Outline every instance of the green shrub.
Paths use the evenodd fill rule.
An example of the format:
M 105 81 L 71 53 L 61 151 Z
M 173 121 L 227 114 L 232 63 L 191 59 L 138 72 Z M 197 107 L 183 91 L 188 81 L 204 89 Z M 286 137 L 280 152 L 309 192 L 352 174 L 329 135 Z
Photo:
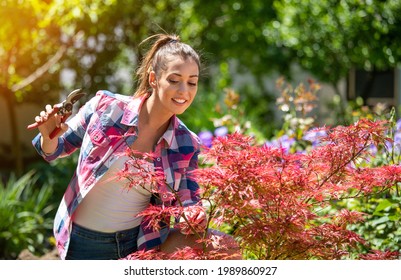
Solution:
M 22 250 L 28 248 L 32 253 L 39 254 L 43 253 L 46 249 L 46 237 L 51 235 L 51 231 L 53 219 L 49 214 L 54 208 L 54 204 L 50 204 L 49 201 L 52 195 L 52 188 L 48 185 L 43 185 L 40 189 L 35 185 L 38 178 L 34 171 L 29 171 L 18 179 L 13 174 L 5 184 L 0 181 L 0 259 L 15 259 Z
M 365 239 L 375 250 L 386 250 L 397 251 L 401 250 L 401 230 L 400 225 L 401 211 L 400 207 L 401 199 L 395 192 L 385 192 L 385 193 L 374 195 L 368 197 L 356 199 L 351 199 L 338 204 L 343 205 L 353 211 L 358 211 L 366 214 L 364 222 L 350 226 L 351 229 Z M 366 248 L 363 248 L 364 252 L 368 252 Z
M 42 160 L 42 159 L 34 163 L 29 166 L 29 170 L 36 170 L 36 174 L 41 175 L 37 177 L 36 185 L 39 186 L 50 185 L 52 188 L 52 195 L 50 199 L 49 203 L 57 205 L 59 204 L 70 181 L 73 175 L 77 165 L 78 159 L 78 154 L 77 152 L 67 157 L 61 158 L 56 160 L 49 163 L 49 162 Z M 54 216 L 56 213 L 57 208 L 54 208 L 54 211 L 50 214 Z

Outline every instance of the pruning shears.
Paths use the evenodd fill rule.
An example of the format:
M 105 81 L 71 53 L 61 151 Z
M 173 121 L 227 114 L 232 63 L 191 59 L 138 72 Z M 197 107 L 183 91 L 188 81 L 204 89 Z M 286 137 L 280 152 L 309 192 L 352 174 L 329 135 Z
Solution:
M 86 94 L 81 90 L 83 89 L 77 89 L 73 91 L 72 91 L 63 102 L 54 105 L 52 109 L 48 114 L 49 117 L 56 114 L 62 116 L 61 121 L 63 124 L 67 119 L 72 113 L 73 105 L 73 104 L 77 102 L 80 98 L 84 96 Z M 33 129 L 38 127 L 45 122 L 36 122 L 27 126 L 27 129 Z M 52 139 L 60 132 L 61 128 L 57 127 L 51 132 L 52 133 L 48 136 Z

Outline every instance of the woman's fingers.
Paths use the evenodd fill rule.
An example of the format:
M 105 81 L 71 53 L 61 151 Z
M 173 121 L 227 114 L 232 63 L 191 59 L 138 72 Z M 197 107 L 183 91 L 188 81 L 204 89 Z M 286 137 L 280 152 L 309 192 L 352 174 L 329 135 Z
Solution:
M 67 131 L 69 127 L 66 123 L 60 123 L 60 127 L 63 133 Z
M 38 116 L 35 116 L 35 122 L 39 123 L 43 123 L 47 121 L 48 120 L 50 116 L 49 114 L 52 113 L 52 109 L 53 110 L 52 106 L 48 104 L 48 105 L 45 106 L 45 111 L 41 111 Z
M 40 122 L 42 123 L 47 121 L 48 117 L 47 113 L 45 111 L 41 111 L 40 114 Z
M 48 103 L 45 107 L 47 113 L 50 113 L 53 109 L 53 107 L 49 104 Z

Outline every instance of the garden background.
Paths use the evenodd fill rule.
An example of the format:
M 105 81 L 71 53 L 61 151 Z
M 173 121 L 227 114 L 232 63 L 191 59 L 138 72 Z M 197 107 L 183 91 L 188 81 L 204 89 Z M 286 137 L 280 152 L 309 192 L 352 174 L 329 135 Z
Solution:
M 382 1 L 338 0 L 280 0 L 225 1 L 131 0 L 78 0 L 2 0 L 0 4 L 0 122 L 3 128 L 0 144 L 0 259 L 15 259 L 24 248 L 39 256 L 53 249 L 52 224 L 55 211 L 73 172 L 77 156 L 48 164 L 36 155 L 30 143 L 36 132 L 25 130 L 44 105 L 58 103 L 74 88 L 83 88 L 90 98 L 100 88 L 131 95 L 135 86 L 134 71 L 144 51 L 138 44 L 148 36 L 157 33 L 175 33 L 202 53 L 204 66 L 198 94 L 193 105 L 181 118 L 192 130 L 200 135 L 205 145 L 219 147 L 219 142 L 212 145 L 211 140 L 238 132 L 253 139 L 249 147 L 241 147 L 243 156 L 253 147 L 274 147 L 285 152 L 279 158 L 293 161 L 285 156 L 312 152 L 320 135 L 327 136 L 328 131 L 310 129 L 320 127 L 346 127 L 348 132 L 363 129 L 363 124 L 352 126 L 358 121 L 369 120 L 371 141 L 358 153 L 342 161 L 343 167 L 352 164 L 353 171 L 363 168 L 398 167 L 400 162 L 401 128 L 399 118 L 401 99 L 401 2 L 397 0 Z M 399 177 L 397 172 L 390 181 L 389 176 L 361 195 L 353 189 L 342 189 L 345 193 L 333 195 L 334 189 L 326 190 L 323 200 L 316 191 L 307 201 L 325 201 L 326 205 L 313 204 L 312 212 L 322 219 L 295 223 L 297 230 L 288 232 L 286 253 L 302 250 L 295 255 L 275 251 L 270 228 L 262 239 L 267 247 L 243 248 L 244 258 L 355 258 L 397 258 L 401 247 Z M 336 255 L 321 255 L 297 245 L 305 233 L 316 224 L 333 225 L 358 235 L 356 244 L 349 243 L 350 236 L 343 235 L 336 244 L 326 242 L 324 232 L 311 237 L 327 247 L 339 246 Z M 240 232 L 245 218 L 250 225 L 251 217 L 249 213 L 236 224 L 220 223 L 218 228 L 236 236 L 240 242 L 248 240 Z M 334 223 L 330 215 L 344 210 L 365 212 L 365 220 L 350 218 L 341 225 Z M 380 119 L 389 121 L 383 130 L 375 126 Z M 339 143 L 342 152 L 356 143 Z M 235 140 L 223 144 L 233 147 Z M 343 186 L 339 179 L 332 185 Z M 266 208 L 258 205 L 258 214 Z M 340 174 L 340 167 L 331 176 Z M 349 169 L 340 176 L 349 176 Z M 379 141 L 371 136 L 380 135 Z M 242 165 L 248 162 L 242 157 Z M 331 229 L 332 234 L 340 229 Z

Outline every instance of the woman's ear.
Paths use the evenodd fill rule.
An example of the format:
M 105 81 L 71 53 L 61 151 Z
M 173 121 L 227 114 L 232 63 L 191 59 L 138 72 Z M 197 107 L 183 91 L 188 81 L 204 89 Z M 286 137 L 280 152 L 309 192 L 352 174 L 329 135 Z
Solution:
M 149 74 L 149 81 L 148 79 L 149 85 L 153 88 L 157 87 L 156 86 L 156 73 L 154 71 L 150 71 Z

